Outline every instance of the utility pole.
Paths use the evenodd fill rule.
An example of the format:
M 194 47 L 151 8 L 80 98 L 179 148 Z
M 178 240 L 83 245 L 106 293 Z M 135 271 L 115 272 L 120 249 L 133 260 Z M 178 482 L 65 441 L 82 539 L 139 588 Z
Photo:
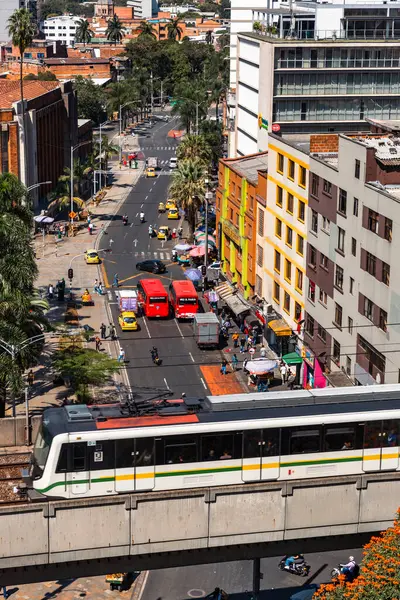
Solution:
M 199 104 L 196 100 L 196 130 L 195 128 L 196 136 L 198 135 L 199 128 L 198 130 L 199 111 Z
M 151 93 L 151 114 L 153 114 L 153 105 L 154 101 L 153 84 L 153 74 L 152 69 L 150 75 Z
M 73 212 L 73 191 L 74 193 L 73 186 L 74 175 L 73 171 L 74 169 L 73 160 L 73 156 L 74 148 L 75 147 L 71 146 L 71 153 L 70 174 L 70 209 L 71 215 Z M 72 236 L 73 226 L 73 219 L 74 218 L 70 217 L 71 230 L 71 234 Z
M 160 94 L 161 104 L 161 108 L 163 104 L 163 80 L 161 80 L 161 89 Z

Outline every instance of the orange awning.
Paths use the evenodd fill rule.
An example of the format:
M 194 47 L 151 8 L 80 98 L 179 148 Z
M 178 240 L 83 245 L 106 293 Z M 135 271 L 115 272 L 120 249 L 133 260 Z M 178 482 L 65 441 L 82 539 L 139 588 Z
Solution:
M 285 319 L 277 319 L 269 322 L 268 325 L 274 332 L 276 336 L 288 336 L 292 335 L 292 330 L 289 326 L 284 320 Z

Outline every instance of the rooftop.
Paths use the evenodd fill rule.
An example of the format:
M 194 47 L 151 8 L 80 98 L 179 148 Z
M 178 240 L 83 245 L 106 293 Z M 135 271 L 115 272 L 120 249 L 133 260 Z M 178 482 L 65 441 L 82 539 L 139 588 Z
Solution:
M 73 65 L 90 64 L 109 64 L 110 59 L 106 58 L 79 57 L 73 57 L 69 58 L 54 58 L 44 59 L 45 64 L 50 66 L 53 65 L 60 65 L 64 64 L 69 65 L 69 64 Z
M 268 152 L 264 152 L 258 154 L 247 156 L 242 158 L 226 159 L 223 162 L 238 174 L 245 178 L 256 186 L 258 179 L 258 171 L 267 171 L 268 165 Z
M 348 136 L 370 148 L 375 148 L 375 156 L 378 161 L 384 165 L 389 166 L 396 166 L 400 165 L 400 137 L 389 134 L 385 134 L 381 135 L 377 134 L 368 135 Z
M 400 132 L 400 120 L 381 119 L 374 119 L 366 117 L 365 121 L 369 123 L 373 126 L 383 129 L 389 132 Z
M 14 102 L 20 101 L 20 85 L 19 81 L 7 80 L 0 80 L 0 110 L 11 109 Z M 35 81 L 37 80 L 30 81 L 28 80 L 24 82 L 24 99 L 29 100 L 41 96 L 59 87 L 59 81 Z
M 270 36 L 262 33 L 252 32 L 239 32 L 238 35 L 251 38 L 261 42 L 264 42 L 277 45 L 308 46 L 323 47 L 327 46 L 360 47 L 373 45 L 377 47 L 385 46 L 400 47 L 400 38 L 390 38 L 386 39 L 376 38 L 367 39 L 363 38 L 357 39 L 348 39 L 350 38 L 340 39 L 326 38 L 317 40 L 313 38 L 305 39 L 295 39 L 281 38 L 277 36 Z

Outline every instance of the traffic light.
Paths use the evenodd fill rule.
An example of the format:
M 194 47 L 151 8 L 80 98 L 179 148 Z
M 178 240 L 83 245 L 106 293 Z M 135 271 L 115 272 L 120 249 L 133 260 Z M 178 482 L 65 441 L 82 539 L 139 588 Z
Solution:
M 73 278 L 73 270 L 74 269 L 70 268 L 68 270 L 68 276 L 69 280 L 72 280 Z
M 207 267 L 204 265 L 202 265 L 201 268 L 201 273 L 203 277 L 205 277 L 207 272 Z

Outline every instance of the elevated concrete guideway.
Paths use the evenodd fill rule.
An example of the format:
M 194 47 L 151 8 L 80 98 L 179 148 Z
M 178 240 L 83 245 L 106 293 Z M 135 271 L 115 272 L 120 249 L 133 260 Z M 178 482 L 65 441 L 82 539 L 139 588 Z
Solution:
M 385 529 L 392 524 L 399 503 L 400 491 L 400 472 L 309 480 L 253 484 L 215 488 L 196 489 L 30 504 L 5 507 L 0 510 L 0 584 L 7 585 L 67 577 L 146 568 L 153 569 L 168 566 L 214 562 L 259 556 L 276 556 L 287 552 L 352 547 L 365 541 L 365 535 Z

